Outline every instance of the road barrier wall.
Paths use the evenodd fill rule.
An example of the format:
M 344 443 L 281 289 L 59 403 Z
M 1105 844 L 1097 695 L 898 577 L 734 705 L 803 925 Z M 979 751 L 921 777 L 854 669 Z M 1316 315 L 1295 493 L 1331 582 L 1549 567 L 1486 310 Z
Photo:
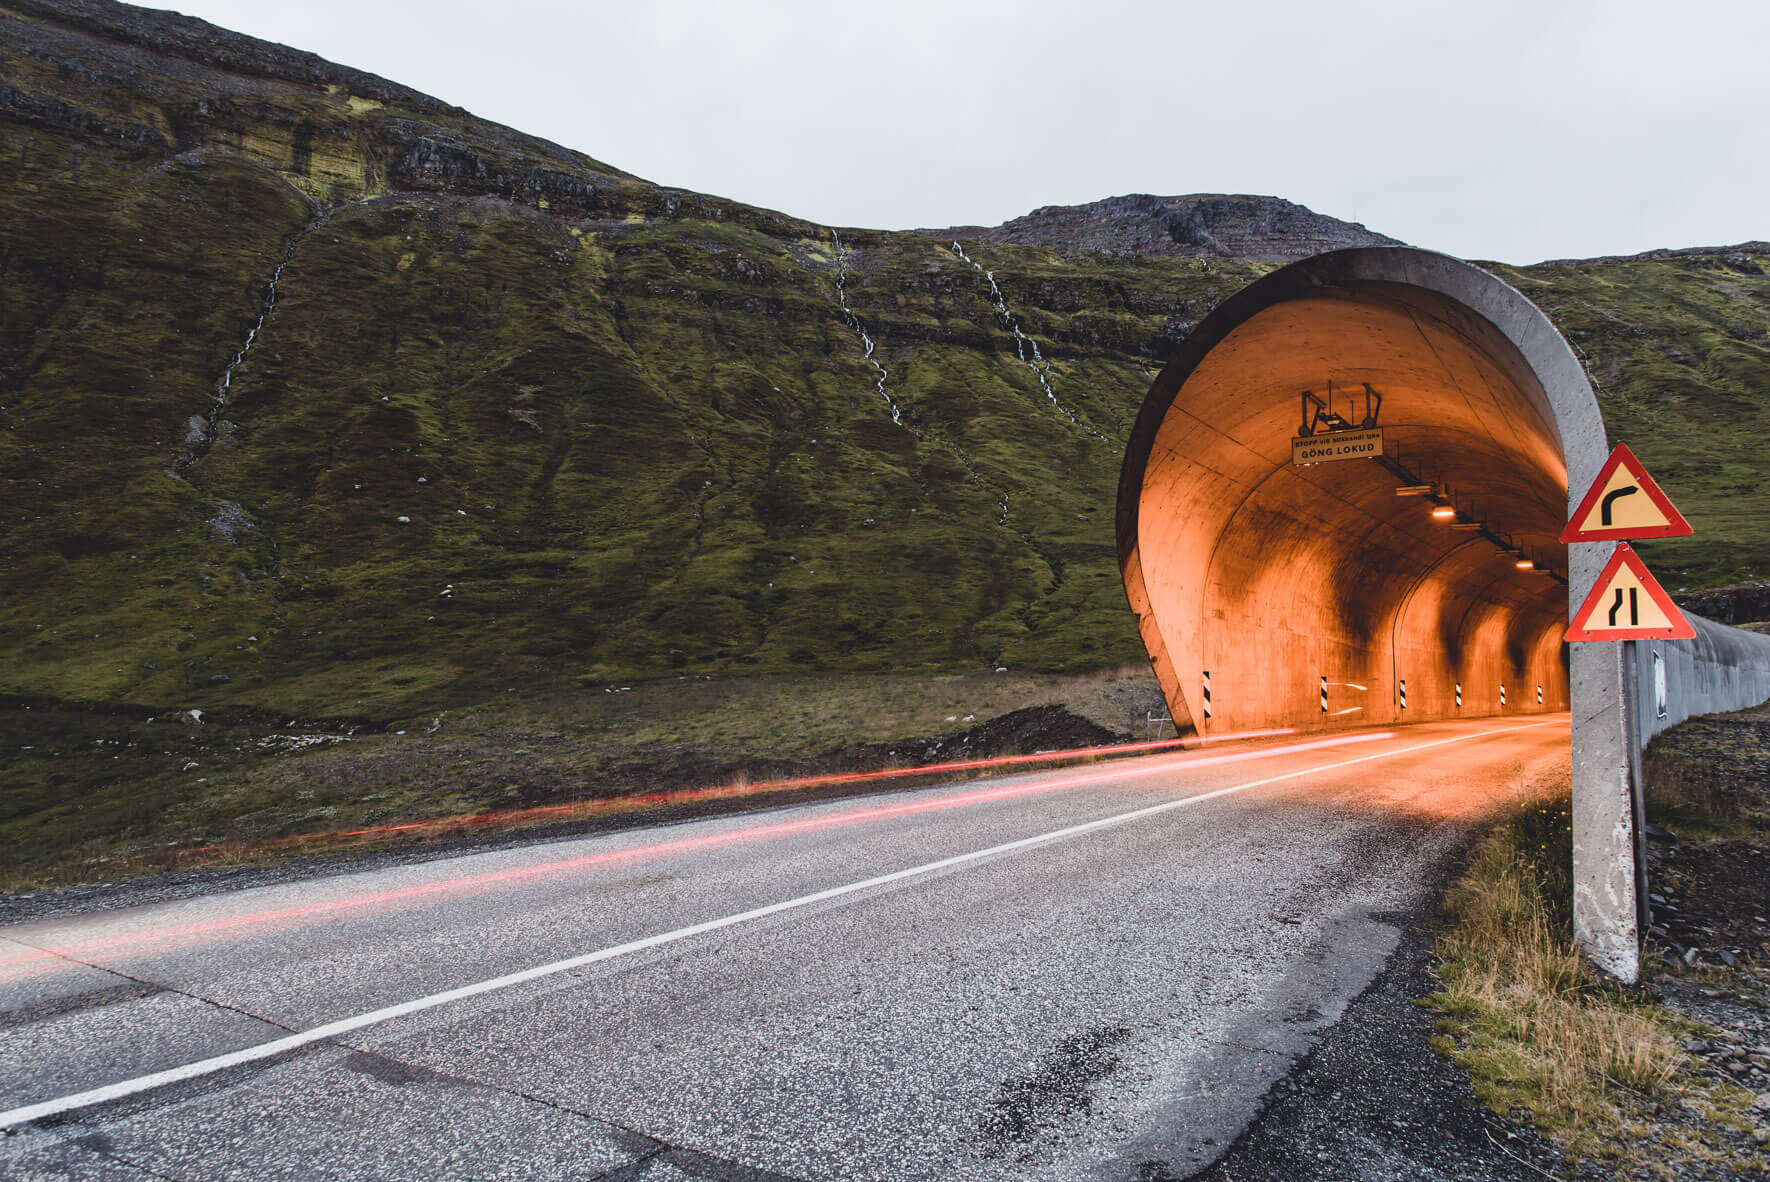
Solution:
M 1770 700 L 1770 636 L 1749 632 L 1684 612 L 1698 634 L 1693 640 L 1643 640 L 1630 642 L 1635 649 L 1635 704 L 1639 739 L 1643 749 L 1652 736 L 1694 716 L 1753 708 Z

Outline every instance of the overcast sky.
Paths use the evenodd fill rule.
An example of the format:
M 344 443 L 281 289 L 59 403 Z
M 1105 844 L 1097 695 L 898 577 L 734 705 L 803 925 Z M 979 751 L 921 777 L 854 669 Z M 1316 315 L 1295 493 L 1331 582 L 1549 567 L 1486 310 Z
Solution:
M 1520 262 L 1770 238 L 1770 3 L 1765 0 L 1213 0 L 1209 2 L 968 3 L 963 0 L 652 2 L 305 0 L 181 0 L 180 11 L 377 73 L 660 183 L 709 192 L 832 225 L 889 228 L 997 223 L 1045 204 L 1073 204 L 1127 192 L 1275 194 L 1410 242 L 1465 257 Z

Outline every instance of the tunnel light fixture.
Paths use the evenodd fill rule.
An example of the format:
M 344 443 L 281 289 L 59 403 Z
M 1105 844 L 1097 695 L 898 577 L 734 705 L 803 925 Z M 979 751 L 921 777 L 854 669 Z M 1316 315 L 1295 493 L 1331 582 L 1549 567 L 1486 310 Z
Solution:
M 1514 565 L 1517 569 L 1526 571 L 1535 569 L 1535 564 L 1533 560 L 1528 557 L 1520 556 L 1514 561 Z
M 1395 491 L 1397 496 L 1435 496 L 1438 490 L 1436 485 L 1430 484 L 1414 484 L 1398 487 Z
M 1455 507 L 1445 503 L 1438 503 L 1431 509 L 1431 516 L 1435 519 L 1443 521 L 1450 521 L 1456 517 Z
M 1466 520 L 1453 520 L 1450 524 L 1451 530 L 1466 531 L 1480 531 L 1484 529 L 1482 523 L 1478 521 Z

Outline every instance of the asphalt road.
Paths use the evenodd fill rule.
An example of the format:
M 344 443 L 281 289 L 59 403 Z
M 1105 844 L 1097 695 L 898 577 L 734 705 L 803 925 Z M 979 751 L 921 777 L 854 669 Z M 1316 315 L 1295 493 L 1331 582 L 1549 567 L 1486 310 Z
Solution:
M 1444 723 L 1324 739 L 1295 737 L 633 830 L 0 928 L 0 1176 L 10 1179 L 803 1179 L 1064 1179 L 1182 1177 L 1216 1158 L 1257 1110 L 1259 1098 L 1376 974 L 1399 938 L 1393 915 L 1421 904 L 1423 885 L 1491 807 L 1568 758 L 1568 719 L 1563 715 Z

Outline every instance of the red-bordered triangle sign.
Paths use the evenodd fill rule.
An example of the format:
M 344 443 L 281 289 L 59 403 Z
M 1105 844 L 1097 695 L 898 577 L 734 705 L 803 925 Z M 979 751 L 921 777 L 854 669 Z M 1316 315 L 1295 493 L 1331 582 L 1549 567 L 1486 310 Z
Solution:
M 1694 639 L 1696 631 L 1628 544 L 1619 543 L 1584 602 L 1575 613 L 1565 637 L 1569 641 L 1612 641 L 1632 639 Z
M 1628 539 L 1688 536 L 1694 531 L 1625 444 L 1618 443 L 1570 519 L 1559 540 L 1565 543 Z

